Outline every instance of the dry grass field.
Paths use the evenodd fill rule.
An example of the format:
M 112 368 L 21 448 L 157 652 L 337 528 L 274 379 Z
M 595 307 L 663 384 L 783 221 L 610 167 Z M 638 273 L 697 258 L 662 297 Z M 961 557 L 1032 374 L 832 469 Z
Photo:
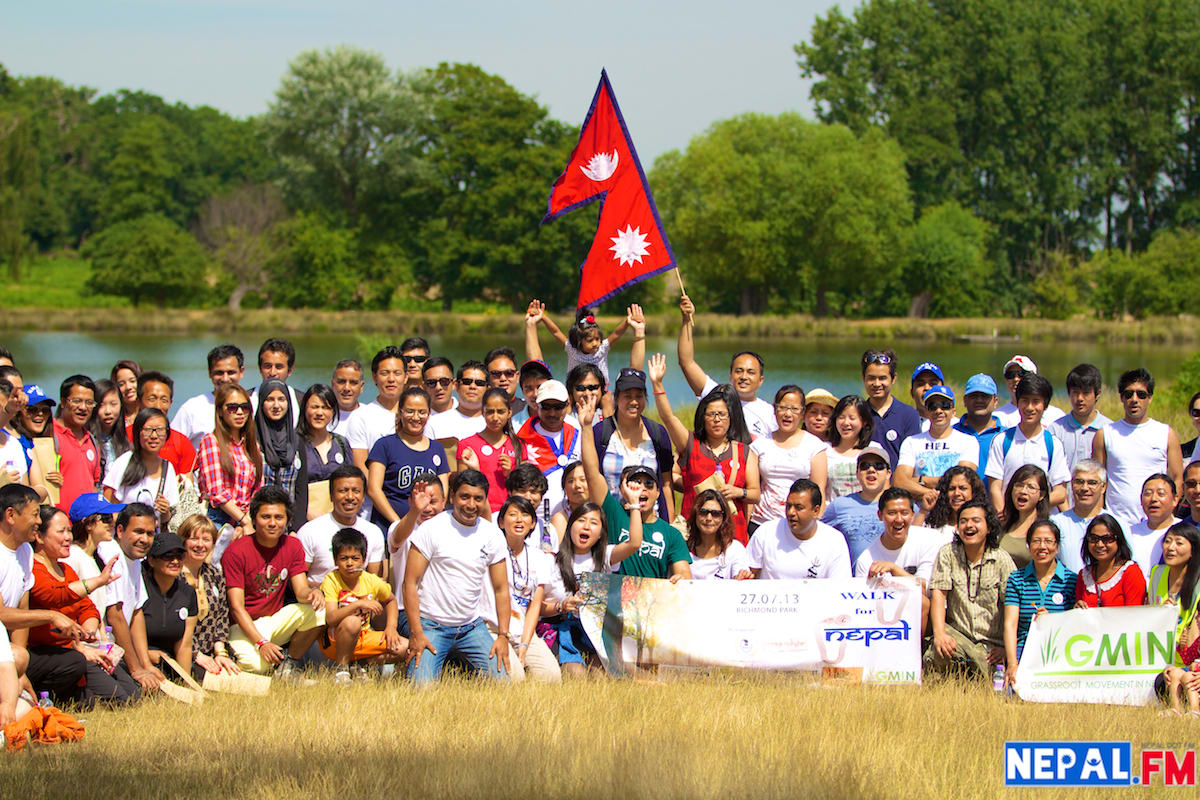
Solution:
M 459 678 L 422 692 L 396 679 L 352 686 L 276 686 L 268 698 L 213 696 L 202 706 L 186 707 L 161 697 L 126 711 L 84 711 L 88 733 L 82 742 L 6 755 L 0 762 L 0 798 L 301 798 L 452 797 L 641 798 L 751 797 L 964 799 L 1009 796 L 1111 797 L 1112 790 L 1004 790 L 1002 745 L 1007 739 L 1130 740 L 1135 754 L 1143 746 L 1196 747 L 1200 722 L 1160 719 L 1157 709 L 1027 704 L 997 697 L 988 686 L 945 682 L 922 687 L 815 687 L 806 676 L 741 674 L 664 678 L 661 683 L 598 680 L 562 685 L 491 685 Z M 1127 789 L 1141 798 L 1169 790 Z

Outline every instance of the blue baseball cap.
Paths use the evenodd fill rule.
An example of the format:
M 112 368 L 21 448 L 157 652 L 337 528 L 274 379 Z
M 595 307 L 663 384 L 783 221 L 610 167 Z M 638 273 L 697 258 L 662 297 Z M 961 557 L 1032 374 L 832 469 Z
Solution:
M 68 514 L 69 518 L 74 522 L 83 520 L 94 514 L 118 513 L 125 508 L 124 504 L 109 503 L 100 493 L 93 492 L 82 494 L 72 502 Z
M 947 399 L 954 403 L 955 399 L 953 391 L 948 387 L 944 385 L 936 385 L 926 390 L 922 396 L 922 403 L 926 403 L 931 399 L 935 397 L 942 397 Z
M 936 363 L 930 362 L 924 362 L 915 367 L 911 375 L 910 383 L 914 381 L 923 372 L 931 372 L 937 377 L 939 381 L 944 382 L 945 378 L 941 369 Z
M 964 396 L 976 393 L 981 393 L 989 395 L 997 395 L 998 391 L 996 382 L 989 375 L 982 373 L 978 373 L 968 378 L 964 390 Z
M 28 399 L 27 406 L 32 406 L 47 402 L 50 406 L 55 406 L 57 402 L 47 396 L 38 384 L 27 384 L 23 386 L 23 390 Z

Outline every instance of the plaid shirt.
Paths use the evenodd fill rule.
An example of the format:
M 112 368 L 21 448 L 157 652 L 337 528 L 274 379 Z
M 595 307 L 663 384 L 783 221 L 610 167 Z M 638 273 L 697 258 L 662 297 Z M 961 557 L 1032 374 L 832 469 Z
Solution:
M 256 474 L 255 464 L 249 459 L 241 442 L 230 442 L 230 454 L 234 471 L 232 476 L 224 472 L 221 466 L 218 445 L 214 434 L 208 433 L 202 440 L 198 456 L 199 474 L 198 488 L 202 497 L 213 507 L 218 507 L 232 501 L 242 510 L 248 509 L 251 498 L 261 483 Z
M 1003 608 L 1008 577 L 1016 570 L 1010 555 L 999 548 L 986 548 L 978 564 L 968 563 L 963 544 L 957 539 L 941 548 L 936 559 L 930 583 L 930 590 L 936 589 L 947 593 L 946 626 L 955 628 L 976 644 L 1003 645 Z

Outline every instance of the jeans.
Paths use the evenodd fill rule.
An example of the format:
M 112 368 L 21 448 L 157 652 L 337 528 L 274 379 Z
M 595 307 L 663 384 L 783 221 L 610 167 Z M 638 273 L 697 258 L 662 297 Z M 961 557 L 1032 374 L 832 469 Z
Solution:
M 425 685 L 437 681 L 440 677 L 448 657 L 453 654 L 457 654 L 467 661 L 475 671 L 492 678 L 500 678 L 505 675 L 496 659 L 488 657 L 494 640 L 487 630 L 485 622 L 480 618 L 462 626 L 443 625 L 422 616 L 421 625 L 425 635 L 438 652 L 423 651 L 418 666 L 415 657 L 408 667 L 408 676 L 418 685 Z M 401 633 L 406 636 L 411 636 L 406 620 Z

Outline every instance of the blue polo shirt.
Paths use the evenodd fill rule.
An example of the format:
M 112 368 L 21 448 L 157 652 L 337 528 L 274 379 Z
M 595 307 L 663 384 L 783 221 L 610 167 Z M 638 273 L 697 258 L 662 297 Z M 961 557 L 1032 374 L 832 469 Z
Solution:
M 953 425 L 952 429 L 965 433 L 974 437 L 979 441 L 980 449 L 979 457 L 977 461 L 977 473 L 986 488 L 990 482 L 986 474 L 986 469 L 992 440 L 996 434 L 1006 430 L 994 415 L 992 419 L 993 427 L 986 429 L 982 432 L 978 432 L 964 419 Z
M 1017 646 L 1022 649 L 1032 620 L 1037 608 L 1044 608 L 1052 614 L 1071 609 L 1075 602 L 1076 575 L 1058 561 L 1055 572 L 1044 591 L 1041 587 L 1032 562 L 1010 574 L 1004 596 L 1004 606 L 1019 606 L 1017 637 Z
M 1069 467 L 1072 471 L 1079 461 L 1091 457 L 1093 440 L 1097 432 L 1112 421 L 1098 411 L 1095 418 L 1089 425 L 1080 424 L 1070 412 L 1045 426 L 1061 444 Z
M 872 440 L 882 446 L 889 455 L 890 467 L 894 472 L 898 462 L 900 445 L 907 437 L 921 433 L 921 417 L 914 408 L 893 397 L 887 411 L 881 416 L 872 405 L 868 403 L 873 419 L 873 429 Z
M 821 520 L 842 533 L 846 541 L 852 564 L 856 562 L 860 554 L 882 535 L 885 524 L 879 519 L 877 502 L 863 499 L 860 491 L 852 494 L 838 497 L 828 503 Z

